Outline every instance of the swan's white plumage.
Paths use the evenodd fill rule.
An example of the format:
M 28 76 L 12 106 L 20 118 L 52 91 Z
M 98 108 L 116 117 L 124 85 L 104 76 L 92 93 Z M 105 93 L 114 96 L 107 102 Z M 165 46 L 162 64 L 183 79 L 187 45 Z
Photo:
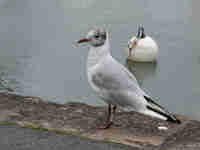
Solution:
M 127 55 L 128 59 L 130 59 L 134 61 L 141 62 L 152 62 L 156 61 L 158 56 L 159 50 L 159 48 L 155 41 L 149 36 L 144 37 L 146 38 L 140 39 L 138 41 L 136 47 L 132 49 L 130 57 L 129 54 L 129 48 L 126 48 L 125 53 L 126 51 L 126 57 Z M 136 40 L 136 39 L 135 35 L 134 38 L 133 36 L 129 42 L 129 44 L 133 44 L 134 40 Z

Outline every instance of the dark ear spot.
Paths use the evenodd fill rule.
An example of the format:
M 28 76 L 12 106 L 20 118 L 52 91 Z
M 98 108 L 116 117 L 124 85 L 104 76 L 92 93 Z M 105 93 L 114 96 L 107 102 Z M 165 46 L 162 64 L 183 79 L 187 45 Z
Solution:
M 102 37 L 105 41 L 106 39 L 106 32 L 103 32 L 102 35 Z

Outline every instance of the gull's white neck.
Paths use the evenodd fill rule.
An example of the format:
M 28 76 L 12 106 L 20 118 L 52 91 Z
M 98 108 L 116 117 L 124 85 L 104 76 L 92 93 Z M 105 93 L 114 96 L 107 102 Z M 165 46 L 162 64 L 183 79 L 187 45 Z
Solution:
M 105 43 L 104 44 L 104 45 L 96 47 L 92 47 L 92 45 L 89 49 L 87 64 L 87 68 L 89 69 L 93 67 L 99 63 L 102 59 L 109 55 L 110 55 L 110 47 L 108 39 L 107 39 Z

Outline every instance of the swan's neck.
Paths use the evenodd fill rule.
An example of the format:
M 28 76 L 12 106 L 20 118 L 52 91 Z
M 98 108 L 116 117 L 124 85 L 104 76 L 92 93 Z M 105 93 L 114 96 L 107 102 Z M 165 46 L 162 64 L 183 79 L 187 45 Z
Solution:
M 87 68 L 89 69 L 96 65 L 103 59 L 107 56 L 110 55 L 110 46 L 108 41 L 107 40 L 104 44 L 104 45 L 96 47 L 92 47 L 92 45 L 89 49 L 87 64 Z

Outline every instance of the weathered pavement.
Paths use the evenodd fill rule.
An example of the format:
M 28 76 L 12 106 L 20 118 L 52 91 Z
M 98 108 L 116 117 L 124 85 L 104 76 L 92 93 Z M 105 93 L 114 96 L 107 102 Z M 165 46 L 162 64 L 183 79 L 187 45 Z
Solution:
M 22 128 L 14 126 L 0 126 L 0 149 L 3 150 L 131 150 L 133 149 L 129 146 L 122 145 L 113 143 L 107 143 L 103 142 L 93 141 L 75 136 L 67 135 L 62 135 L 51 132 L 34 130 L 27 128 Z
M 0 93 L 0 122 L 2 125 L 11 122 L 20 126 L 25 127 L 52 131 L 44 134 L 53 134 L 56 136 L 63 136 L 64 133 L 68 135 L 63 137 L 67 138 L 77 138 L 80 143 L 84 142 L 81 137 L 87 138 L 89 143 L 97 140 L 102 142 L 103 145 L 109 142 L 119 143 L 130 146 L 134 149 L 141 150 L 180 150 L 191 150 L 200 149 L 200 121 L 191 120 L 180 115 L 176 116 L 182 121 L 181 125 L 172 124 L 167 122 L 132 112 L 117 112 L 115 120 L 115 125 L 106 130 L 100 130 L 95 127 L 103 123 L 104 116 L 104 112 L 106 108 L 89 106 L 89 105 L 77 103 L 71 103 L 62 105 L 46 102 L 37 97 L 26 97 L 10 94 Z M 168 128 L 168 130 L 158 130 L 158 126 L 164 126 Z M 45 141 L 51 145 L 51 140 Z M 83 146 L 78 144 L 77 144 L 77 148 Z M 69 136 L 71 134 L 80 137 Z M 61 135 L 56 135 L 55 133 L 59 133 Z M 100 143 L 98 145 L 101 149 Z M 108 150 L 109 148 L 103 148 Z M 121 146 L 125 149 L 126 147 Z

